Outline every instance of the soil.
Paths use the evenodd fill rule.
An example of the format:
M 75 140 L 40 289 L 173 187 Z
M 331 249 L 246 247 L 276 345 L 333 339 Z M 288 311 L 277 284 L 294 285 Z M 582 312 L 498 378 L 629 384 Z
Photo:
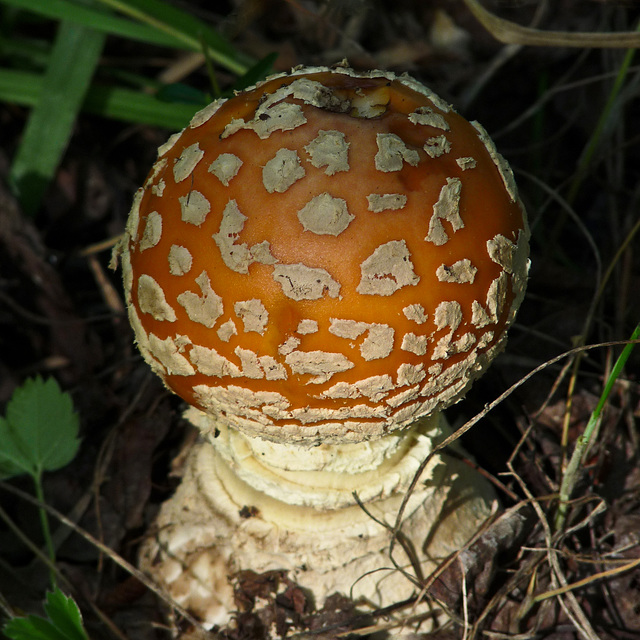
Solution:
M 424 82 L 469 119 L 481 121 L 513 168 L 532 228 L 530 283 L 506 350 L 448 418 L 459 427 L 508 391 L 463 437 L 464 447 L 496 483 L 504 511 L 495 524 L 461 559 L 451 559 L 426 583 L 424 597 L 450 612 L 453 621 L 426 635 L 414 624 L 415 638 L 517 638 L 629 640 L 640 637 L 640 349 L 636 349 L 613 387 L 606 410 L 579 473 L 563 530 L 554 529 L 559 487 L 569 457 L 599 399 L 612 366 L 640 318 L 640 247 L 637 234 L 640 202 L 640 77 L 636 53 L 618 94 L 611 93 L 627 50 L 581 46 L 501 44 L 474 18 L 462 0 L 239 0 L 176 3 L 223 30 L 238 49 L 259 59 L 275 51 L 277 72 L 299 64 L 332 64 L 346 57 L 354 68 L 383 68 L 409 73 Z M 282 573 L 236 576 L 238 617 L 232 628 L 204 633 L 170 611 L 119 559 L 135 566 L 137 549 L 159 506 L 179 482 L 180 457 L 196 434 L 181 418 L 182 402 L 165 390 L 137 353 L 124 310 L 119 274 L 108 269 L 112 241 L 122 232 L 134 191 L 142 184 L 159 146 L 172 132 L 82 115 L 55 179 L 35 218 L 25 216 L 3 179 L 0 190 L 0 408 L 27 376 L 53 376 L 71 393 L 81 420 L 82 447 L 74 462 L 44 479 L 47 503 L 74 522 L 70 529 L 51 516 L 63 586 L 78 601 L 92 639 L 221 638 L 227 639 L 395 637 L 397 630 L 384 631 L 391 611 L 372 611 L 338 593 L 318 612 L 304 593 Z M 29 479 L 18 478 L 0 484 L 0 505 L 21 535 L 0 518 L 0 602 L 14 611 L 38 611 L 50 576 L 21 537 L 43 544 Z M 640 12 L 635 2 L 562 0 L 538 3 L 484 2 L 503 18 L 549 31 L 608 33 L 635 30 Z M 110 39 L 102 64 L 156 75 L 174 66 L 179 56 L 174 52 Z M 0 103 L 0 173 L 5 179 L 29 112 L 26 108 Z M 205 91 L 209 84 L 203 64 L 180 81 Z M 411 616 L 411 603 L 398 603 L 394 616 Z M 235 78 L 219 69 L 218 82 L 225 89 Z M 610 106 L 610 116 L 601 127 L 600 116 Z M 83 536 L 86 531 L 104 547 Z

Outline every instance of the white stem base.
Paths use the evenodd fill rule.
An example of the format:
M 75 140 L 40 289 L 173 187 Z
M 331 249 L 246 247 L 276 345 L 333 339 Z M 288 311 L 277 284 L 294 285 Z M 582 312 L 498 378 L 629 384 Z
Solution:
M 405 573 L 395 567 L 388 554 L 392 535 L 381 522 L 393 527 L 404 496 L 421 463 L 429 453 L 433 444 L 447 435 L 447 428 L 440 416 L 424 421 L 407 431 L 367 444 L 287 449 L 206 424 L 211 419 L 191 410 L 187 416 L 206 433 L 218 435 L 196 445 L 190 454 L 183 480 L 174 496 L 163 505 L 157 521 L 157 533 L 142 547 L 140 567 L 156 579 L 179 604 L 196 614 L 208 626 L 227 623 L 235 607 L 230 576 L 247 568 L 259 573 L 280 568 L 287 571 L 290 578 L 311 593 L 318 608 L 335 591 L 367 601 L 373 607 L 383 607 L 401 601 L 419 590 L 409 577 L 417 574 L 400 543 L 394 546 L 393 560 Z M 441 559 L 462 547 L 490 515 L 496 497 L 488 483 L 468 466 L 446 455 L 436 454 L 425 468 L 404 509 L 401 531 L 416 551 L 422 574 L 427 577 Z M 369 515 L 355 502 L 354 490 L 366 506 Z M 344 465 L 348 453 L 353 463 Z

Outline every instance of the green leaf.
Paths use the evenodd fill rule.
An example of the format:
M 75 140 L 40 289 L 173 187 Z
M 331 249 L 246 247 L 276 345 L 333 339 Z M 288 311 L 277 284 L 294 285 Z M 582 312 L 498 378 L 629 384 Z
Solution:
M 33 615 L 10 620 L 3 628 L 3 633 L 12 640 L 88 640 L 88 636 L 83 626 L 81 614 L 74 600 L 70 597 L 65 596 L 57 587 L 53 592 L 48 593 L 44 607 L 48 619 Z
M 33 475 L 33 468 L 28 453 L 23 450 L 21 441 L 15 439 L 13 432 L 7 420 L 0 417 L 0 479 L 28 473 Z
M 113 15 L 102 8 L 85 6 L 72 0 L 2 0 L 2 3 L 33 12 L 49 18 L 60 20 L 70 20 L 77 24 L 113 35 L 161 46 L 186 49 L 184 43 L 172 36 L 149 25 Z
M 66 465 L 74 458 L 79 447 L 78 431 L 79 427 L 79 420 L 73 409 L 72 401 L 69 395 L 61 391 L 56 381 L 52 378 L 45 381 L 39 378 L 29 379 L 15 391 L 7 406 L 6 418 L 0 422 L 0 469 L 5 472 L 19 469 L 35 477 L 39 477 L 43 471 L 53 471 Z
M 38 103 L 31 112 L 21 143 L 11 167 L 10 178 L 19 196 L 23 210 L 28 214 L 35 213 L 50 181 L 58 166 L 72 133 L 77 114 L 80 110 L 104 45 L 105 36 L 91 29 L 77 25 L 72 22 L 62 21 L 59 27 L 43 81 L 43 86 Z
M 248 67 L 246 57 L 239 53 L 222 35 L 194 16 L 171 5 L 161 0 L 98 0 L 104 4 L 139 21 L 152 26 L 158 30 L 173 37 L 185 47 L 194 51 L 201 51 L 204 43 L 212 60 L 236 74 L 244 74 Z
M 186 127 L 197 110 L 207 105 L 208 99 L 197 105 L 162 101 L 155 96 L 128 89 L 98 85 L 93 85 L 88 92 L 82 108 L 86 111 L 103 117 L 161 127 L 174 131 Z M 37 104 L 42 90 L 42 78 L 37 74 L 0 68 L 0 100 L 28 106 Z
M 84 629 L 80 610 L 73 599 L 64 595 L 60 589 L 56 588 L 53 592 L 48 592 L 44 607 L 47 614 L 55 626 L 62 631 L 69 640 L 87 640 L 87 635 Z

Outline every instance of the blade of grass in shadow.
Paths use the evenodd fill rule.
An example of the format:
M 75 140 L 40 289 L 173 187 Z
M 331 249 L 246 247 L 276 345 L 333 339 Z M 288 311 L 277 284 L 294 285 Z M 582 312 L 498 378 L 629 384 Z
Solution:
M 2 0 L 3 4 L 30 11 L 45 17 L 57 20 L 69 20 L 81 25 L 112 35 L 157 45 L 178 48 L 187 48 L 184 42 L 168 33 L 157 29 L 147 24 L 120 17 L 107 12 L 101 8 L 97 9 L 77 2 L 73 0 Z
M 87 93 L 81 109 L 95 115 L 127 122 L 161 127 L 170 130 L 178 130 L 186 126 L 195 112 L 206 105 L 208 100 L 203 98 L 202 103 L 169 102 L 135 90 L 97 85 L 93 85 Z M 42 92 L 43 80 L 41 76 L 30 72 L 0 69 L 0 100 L 29 107 L 36 105 Z M 163 94 L 168 92 L 163 90 Z
M 568 503 L 579 474 L 579 470 L 585 455 L 600 424 L 602 417 L 602 413 L 605 407 L 612 388 L 620 375 L 635 345 L 633 341 L 637 341 L 640 337 L 640 324 L 638 324 L 631 336 L 630 343 L 626 345 L 617 360 L 608 378 L 597 405 L 590 417 L 583 434 L 577 439 L 574 450 L 563 476 L 559 494 L 559 504 L 555 520 L 555 527 L 556 531 L 563 529 L 567 517 Z
M 31 112 L 21 143 L 11 167 L 10 180 L 17 193 L 24 212 L 31 215 L 35 213 L 69 141 L 76 117 L 81 107 L 103 47 L 105 36 L 93 30 L 64 20 L 59 26 L 48 66 L 43 78 L 38 102 Z
M 192 51 L 202 51 L 202 42 L 207 46 L 207 55 L 218 64 L 238 75 L 243 75 L 253 62 L 244 55 L 234 49 L 232 45 L 220 34 L 197 18 L 173 6 L 159 0 L 97 0 L 105 5 L 139 21 L 147 24 L 175 38 Z

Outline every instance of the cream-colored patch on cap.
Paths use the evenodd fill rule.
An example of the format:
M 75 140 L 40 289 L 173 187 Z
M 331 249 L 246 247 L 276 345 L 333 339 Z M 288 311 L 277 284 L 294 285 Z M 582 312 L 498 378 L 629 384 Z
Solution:
M 407 202 L 407 196 L 404 194 L 371 194 L 367 196 L 368 206 L 368 210 L 377 213 L 388 210 L 396 210 L 404 208 Z
M 414 149 L 409 149 L 403 140 L 395 134 L 389 133 L 384 133 L 376 135 L 378 150 L 375 156 L 375 168 L 381 171 L 386 172 L 400 171 L 403 167 L 403 161 L 415 167 L 419 162 L 419 153 Z
M 351 319 L 341 319 L 331 318 L 330 323 L 329 332 L 339 337 L 351 340 L 355 340 L 367 331 L 367 336 L 360 346 L 360 351 L 363 358 L 368 361 L 387 357 L 393 349 L 394 329 L 388 325 L 384 324 L 359 322 Z
M 181 209 L 181 219 L 185 222 L 198 226 L 202 225 L 211 209 L 210 201 L 200 192 L 192 189 L 186 196 L 182 196 L 178 198 Z
M 451 265 L 442 264 L 436 271 L 436 276 L 440 282 L 446 282 L 462 284 L 465 283 L 473 283 L 477 272 L 477 267 L 473 266 L 470 260 L 465 258 L 457 261 Z
M 149 336 L 149 347 L 152 355 L 156 359 L 164 366 L 169 375 L 187 376 L 195 374 L 195 370 L 185 356 L 180 353 L 181 348 L 180 343 L 181 343 L 180 336 L 177 336 L 175 340 L 171 337 L 162 340 L 154 334 L 152 332 Z
M 437 307 L 434 313 L 434 322 L 439 330 L 449 326 L 451 332 L 455 331 L 459 326 L 462 320 L 462 310 L 459 302 L 455 301 L 442 301 Z
M 145 193 L 145 189 L 139 188 L 134 195 L 132 205 L 125 227 L 126 234 L 130 237 L 133 242 L 136 242 L 138 238 L 140 214 L 140 207 L 141 201 Z
M 263 184 L 266 190 L 270 193 L 276 192 L 282 193 L 305 175 L 305 171 L 300 163 L 300 159 L 296 151 L 286 148 L 282 148 L 278 150 L 273 158 L 267 162 L 263 168 L 262 175 Z
M 307 374 L 314 376 L 309 382 L 315 384 L 321 384 L 327 381 L 335 374 L 350 369 L 355 365 L 343 354 L 320 351 L 294 351 L 285 356 L 285 361 L 294 374 L 302 375 Z
M 216 176 L 224 186 L 229 186 L 230 182 L 237 174 L 243 162 L 240 158 L 233 154 L 229 153 L 222 153 L 211 163 L 208 169 L 208 172 Z
M 273 274 L 274 280 L 279 283 L 285 295 L 295 300 L 315 300 L 321 298 L 326 292 L 331 298 L 338 298 L 341 286 L 325 269 L 308 267 L 300 263 L 298 264 L 279 264 L 274 267 Z
M 350 100 L 343 99 L 331 88 L 318 81 L 305 77 L 299 77 L 291 83 L 281 87 L 271 94 L 266 96 L 258 111 L 267 110 L 277 103 L 289 96 L 302 101 L 305 103 L 324 110 L 343 113 L 348 111 L 350 107 Z
M 174 133 L 168 138 L 166 142 L 159 146 L 158 151 L 158 156 L 159 160 L 174 147 L 176 143 L 181 136 L 183 131 L 179 131 Z
M 145 188 L 151 183 L 155 181 L 159 174 L 164 170 L 168 163 L 167 158 L 159 158 L 154 164 L 145 184 Z M 154 190 L 154 185 L 152 185 L 152 192 L 156 195 L 161 196 L 164 188 L 164 179 L 160 179 L 158 184 L 162 183 L 162 186 L 158 188 L 158 191 Z
M 169 272 L 175 276 L 182 276 L 189 272 L 192 266 L 193 259 L 191 254 L 186 247 L 174 244 L 170 248 L 168 256 Z
M 316 168 L 325 167 L 325 174 L 331 176 L 338 172 L 349 170 L 348 154 L 349 144 L 346 140 L 343 132 L 331 130 L 319 130 L 318 136 L 307 145 L 304 148 L 309 155 L 311 164 Z
M 218 232 L 212 236 L 221 253 L 221 257 L 226 266 L 236 272 L 245 274 L 249 272 L 249 266 L 255 261 L 265 264 L 273 264 L 278 261 L 271 255 L 269 241 L 264 241 L 249 248 L 246 243 L 236 243 L 237 238 L 242 231 L 247 218 L 241 213 L 235 200 L 230 200 L 225 207 Z
M 243 376 L 252 379 L 262 379 L 265 375 L 260 365 L 257 354 L 250 350 L 237 347 L 234 352 L 239 357 L 241 364 L 241 368 Z
M 151 186 L 151 190 L 152 194 L 158 197 L 162 196 L 166 187 L 166 182 L 162 177 L 159 181 Z
M 457 178 L 447 178 L 447 182 L 441 189 L 438 200 L 433 207 L 433 214 L 430 221 L 429 230 L 425 240 L 431 242 L 437 246 L 441 246 L 447 242 L 448 237 L 441 220 L 445 220 L 450 223 L 454 233 L 465 226 L 460 216 L 459 205 L 461 189 L 461 181 Z
M 319 235 L 330 235 L 337 236 L 345 230 L 354 218 L 348 211 L 346 201 L 340 198 L 334 197 L 326 192 L 313 197 L 302 209 L 298 210 L 297 217 L 303 226 L 305 231 L 310 231 Z
M 216 377 L 220 378 L 228 376 L 236 378 L 244 375 L 237 365 L 221 355 L 214 349 L 198 345 L 194 345 L 189 352 L 189 359 L 196 368 L 198 372 L 208 376 Z
M 366 331 L 367 331 L 371 324 L 350 319 L 343 319 L 331 318 L 330 323 L 329 332 L 339 337 L 351 340 L 355 340 Z
M 161 238 L 162 232 L 162 216 L 156 211 L 152 211 L 146 216 L 145 227 L 139 243 L 139 248 L 141 252 L 157 245 Z
M 281 410 L 286 409 L 289 403 L 281 394 L 275 392 L 261 391 L 255 391 L 235 385 L 230 385 L 226 388 L 217 386 L 213 387 L 206 385 L 195 385 L 193 389 L 195 397 L 205 410 L 215 413 L 226 412 L 229 418 L 233 417 L 236 422 L 240 421 L 240 416 L 244 415 L 250 417 L 254 422 L 249 426 L 255 430 L 256 422 L 265 425 L 271 422 L 261 412 L 269 405 Z
M 502 155 L 498 153 L 494 143 L 489 136 L 484 128 L 477 122 L 473 120 L 472 125 L 478 132 L 480 139 L 489 153 L 498 170 L 512 202 L 516 202 L 518 199 L 516 182 L 510 167 Z
M 413 303 L 403 308 L 403 313 L 407 319 L 415 322 L 418 324 L 422 324 L 426 321 L 428 317 L 423 306 L 417 303 Z
M 310 319 L 304 319 L 300 321 L 296 330 L 296 333 L 303 335 L 312 334 L 318 332 L 319 329 L 317 321 Z
M 237 329 L 233 320 L 230 319 L 221 325 L 217 331 L 217 334 L 220 340 L 224 342 L 228 342 L 233 335 L 237 335 Z
M 517 248 L 515 244 L 499 233 L 493 238 L 487 241 L 487 250 L 491 260 L 501 266 L 509 274 L 513 273 L 514 258 Z
M 411 387 L 393 395 L 385 400 L 385 402 L 389 407 L 394 408 L 401 407 L 415 400 L 419 395 L 419 385 L 415 385 Z M 393 417 L 396 422 L 399 420 L 397 415 Z
M 478 328 L 482 328 L 494 322 L 489 314 L 476 299 L 472 303 L 472 316 L 471 323 Z
M 433 111 L 430 107 L 422 106 L 408 116 L 409 121 L 414 124 L 430 126 L 446 131 L 447 131 L 451 128 L 445 118 L 440 114 Z
M 390 295 L 404 286 L 415 286 L 421 279 L 415 274 L 409 251 L 404 240 L 393 240 L 377 247 L 371 256 L 364 260 L 361 265 L 361 280 L 357 288 L 358 293 L 369 295 Z
M 182 181 L 191 175 L 193 171 L 204 155 L 204 151 L 200 148 L 198 143 L 195 143 L 184 149 L 179 157 L 176 161 L 173 168 L 173 174 L 175 182 L 178 183 Z
M 274 131 L 287 131 L 292 130 L 306 123 L 307 121 L 301 106 L 296 104 L 282 102 L 266 108 L 262 107 L 257 109 L 255 117 L 251 120 L 247 122 L 234 120 L 226 126 L 221 136 L 222 140 L 240 129 L 249 129 L 254 131 L 260 139 L 267 139 Z
M 379 402 L 387 396 L 395 387 L 391 376 L 386 374 L 369 377 L 358 382 L 355 385 L 359 392 L 373 402 Z
M 287 380 L 288 375 L 285 367 L 271 356 L 266 355 L 258 357 L 258 362 L 264 373 L 266 380 Z
M 368 334 L 360 347 L 360 351 L 363 358 L 367 361 L 384 358 L 388 356 L 393 349 L 394 338 L 395 332 L 393 328 L 385 324 L 372 324 L 368 330 Z
M 261 300 L 257 299 L 251 299 L 249 300 L 236 302 L 234 305 L 234 311 L 243 322 L 245 332 L 256 332 L 262 335 L 264 334 L 268 321 L 268 312 Z
M 502 314 L 506 300 L 508 283 L 509 279 L 507 274 L 504 270 L 490 285 L 487 295 L 486 305 L 489 315 L 493 322 L 497 322 Z
M 207 123 L 218 110 L 227 100 L 225 97 L 212 102 L 195 114 L 191 120 L 189 127 L 193 129 Z
M 427 336 L 419 335 L 409 332 L 404 335 L 402 340 L 401 349 L 415 354 L 421 356 L 426 355 L 427 345 Z
M 398 367 L 397 374 L 397 386 L 412 386 L 422 381 L 426 376 L 423 363 L 416 365 L 408 363 L 403 363 Z
M 428 156 L 435 159 L 450 152 L 451 148 L 451 142 L 443 135 L 439 135 L 427 139 L 423 147 Z
M 353 384 L 345 382 L 339 382 L 334 385 L 320 394 L 323 397 L 335 399 L 355 399 L 361 396 L 359 389 Z
M 175 311 L 169 304 L 166 299 L 164 291 L 158 282 L 150 276 L 146 274 L 142 274 L 138 279 L 137 293 L 138 299 L 138 306 L 141 312 L 149 314 L 156 320 L 161 321 L 175 322 L 177 318 Z
M 183 292 L 177 296 L 177 301 L 185 310 L 192 321 L 200 323 L 209 328 L 212 328 L 217 320 L 223 314 L 223 305 L 222 298 L 212 289 L 210 279 L 206 271 L 204 271 L 194 280 L 201 290 L 202 296 L 190 291 Z
M 297 349 L 301 342 L 300 339 L 293 336 L 289 336 L 278 348 L 278 352 L 282 355 L 287 355 Z
M 469 351 L 477 341 L 476 335 L 470 332 L 466 332 L 455 341 L 455 353 L 461 353 Z
M 456 159 L 456 162 L 460 168 L 464 171 L 466 170 L 475 168 L 477 164 L 476 160 L 472 157 L 461 157 Z

